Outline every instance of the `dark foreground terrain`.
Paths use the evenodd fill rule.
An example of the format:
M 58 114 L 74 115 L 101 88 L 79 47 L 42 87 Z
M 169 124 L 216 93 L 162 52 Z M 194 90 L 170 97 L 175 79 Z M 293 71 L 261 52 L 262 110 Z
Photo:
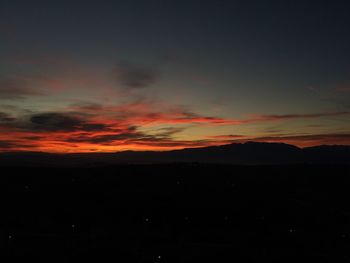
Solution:
M 83 262 L 89 260 L 95 262 L 291 262 L 350 262 L 350 179 L 349 166 L 247 166 L 178 164 L 180 165 L 151 165 L 98 167 L 92 168 L 73 168 L 3 167 L 1 174 L 3 199 L 1 233 L 7 240 L 7 252 L 11 262 Z

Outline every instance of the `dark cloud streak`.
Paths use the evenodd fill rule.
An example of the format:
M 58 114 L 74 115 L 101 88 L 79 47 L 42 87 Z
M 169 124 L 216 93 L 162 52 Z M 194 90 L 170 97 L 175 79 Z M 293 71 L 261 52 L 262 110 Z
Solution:
M 11 122 L 15 120 L 16 119 L 9 114 L 4 112 L 0 112 L 0 122 Z
M 67 114 L 63 113 L 58 113 L 52 112 L 54 113 L 43 113 L 34 115 L 30 117 L 30 124 L 29 129 L 41 131 L 68 131 L 66 132 L 73 131 L 86 131 L 90 132 L 95 131 L 101 131 L 108 130 L 108 126 L 104 124 L 100 123 L 89 123 L 85 120 L 81 118 Z

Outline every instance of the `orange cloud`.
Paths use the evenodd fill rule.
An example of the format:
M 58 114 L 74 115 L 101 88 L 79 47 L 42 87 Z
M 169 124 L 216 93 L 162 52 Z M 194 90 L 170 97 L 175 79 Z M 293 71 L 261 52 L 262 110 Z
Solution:
M 184 108 L 141 100 L 139 101 L 117 105 L 103 105 L 95 103 L 77 103 L 70 106 L 64 111 L 54 112 L 24 113 L 20 116 L 13 117 L 9 112 L 0 112 L 0 151 L 27 150 L 34 151 L 67 152 L 100 151 L 114 151 L 130 149 L 137 150 L 166 150 L 226 144 L 233 141 L 253 140 L 262 141 L 276 141 L 285 142 L 300 146 L 323 144 L 341 144 L 348 143 L 348 137 L 333 134 L 327 135 L 283 136 L 249 138 L 242 135 L 224 135 L 208 136 L 201 140 L 177 140 L 175 136 L 192 126 L 209 126 L 236 125 L 306 118 L 316 118 L 347 115 L 349 112 L 336 112 L 307 114 L 259 115 L 244 119 L 234 119 L 206 116 L 194 113 Z M 160 129 L 159 125 L 168 126 Z

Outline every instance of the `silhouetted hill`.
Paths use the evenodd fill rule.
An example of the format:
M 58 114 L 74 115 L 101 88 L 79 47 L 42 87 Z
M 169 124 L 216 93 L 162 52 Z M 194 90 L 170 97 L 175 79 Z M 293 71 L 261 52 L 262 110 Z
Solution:
M 113 153 L 86 153 L 64 154 L 55 154 L 35 152 L 13 152 L 0 154 L 0 166 L 20 165 L 27 166 L 78 166 L 82 165 L 87 166 L 103 165 L 126 164 L 188 163 L 201 163 L 247 165 L 270 165 L 293 164 L 350 164 L 350 146 L 321 146 L 305 148 L 301 148 L 283 143 L 270 143 L 249 142 L 245 143 L 236 143 L 220 146 L 216 146 L 200 148 L 191 148 L 164 152 L 148 151 L 128 151 Z

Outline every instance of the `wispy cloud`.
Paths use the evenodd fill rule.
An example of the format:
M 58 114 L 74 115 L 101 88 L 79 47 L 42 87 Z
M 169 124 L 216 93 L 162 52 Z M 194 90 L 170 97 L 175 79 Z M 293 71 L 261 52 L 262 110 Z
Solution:
M 24 140 L 1 140 L 0 138 L 0 151 L 21 151 L 32 150 L 38 148 L 38 144 L 32 143 L 30 141 Z
M 144 102 L 107 106 L 91 103 L 81 103 L 72 105 L 64 112 L 48 112 L 25 114 L 10 122 L 4 122 L 0 127 L 1 133 L 0 140 L 15 138 L 18 148 L 22 150 L 21 144 L 37 148 L 41 150 L 53 151 L 83 151 L 89 149 L 115 150 L 121 147 L 148 149 L 175 149 L 187 147 L 197 147 L 209 145 L 214 145 L 213 140 L 178 140 L 173 137 L 193 125 L 225 125 L 237 122 L 220 118 L 203 116 L 186 111 L 178 107 L 166 107 L 153 109 L 151 105 Z M 1 114 L 3 119 L 11 118 L 6 114 Z M 171 125 L 166 127 L 157 127 L 160 125 Z M 149 127 L 146 132 L 145 127 Z M 108 149 L 103 147 L 112 147 Z
M 45 94 L 43 92 L 33 88 L 29 85 L 28 80 L 19 78 L 1 78 L 0 81 L 0 99 L 8 99 L 12 100 L 17 99 L 23 99 L 32 96 L 41 96 Z
M 186 140 L 183 134 L 179 137 L 180 133 L 186 133 L 187 129 L 194 127 L 215 127 L 231 125 L 242 125 L 254 123 L 277 122 L 296 119 L 307 119 L 337 116 L 347 116 L 349 112 L 330 112 L 306 114 L 260 115 L 256 115 L 243 119 L 220 118 L 220 117 L 202 115 L 191 111 L 185 107 L 168 104 L 157 101 L 138 100 L 119 104 L 103 104 L 87 102 L 75 103 L 60 111 L 42 112 L 23 112 L 17 111 L 16 119 L 5 110 L 0 113 L 0 140 L 9 144 L 3 143 L 2 149 L 16 149 L 34 148 L 45 151 L 115 151 L 119 149 L 162 149 L 166 150 L 183 148 L 225 144 L 234 141 L 243 141 L 249 139 L 263 141 L 278 141 L 289 142 L 296 145 L 315 145 L 319 143 L 343 142 L 347 144 L 348 136 L 336 134 L 322 135 L 286 136 L 279 135 L 260 137 L 249 137 L 239 134 L 217 135 L 204 136 L 201 140 L 196 139 Z
M 10 122 L 15 120 L 16 119 L 9 114 L 4 112 L 0 112 L 0 122 Z
M 350 112 L 346 111 L 337 111 L 335 112 L 325 112 L 321 113 L 303 114 L 293 114 L 273 115 L 261 115 L 251 116 L 253 117 L 244 121 L 248 123 L 251 122 L 258 122 L 273 121 L 277 121 L 295 119 L 309 119 L 327 117 L 343 116 L 350 115 Z
M 18 146 L 17 144 L 12 142 L 13 141 L 4 140 L 0 140 L 0 149 L 10 149 L 15 147 L 19 147 Z
M 138 101 L 134 102 L 126 103 L 118 105 L 102 105 L 94 103 L 82 104 L 84 103 L 74 104 L 71 106 L 71 110 L 76 111 L 83 111 L 92 114 L 96 114 L 96 113 L 107 116 L 112 116 L 120 122 L 132 124 L 132 123 L 136 123 L 139 125 L 173 124 L 196 124 L 219 125 L 233 125 L 245 123 L 239 120 L 227 119 L 218 117 L 206 116 L 194 113 L 182 107 L 163 104 L 162 103 L 142 101 Z
M 207 136 L 206 138 L 210 139 L 223 140 L 228 140 L 237 139 L 244 138 L 247 136 L 241 135 L 237 135 L 230 134 L 226 135 L 221 135 Z
M 157 81 L 159 77 L 159 73 L 154 69 L 150 67 L 146 67 L 129 63 L 130 62 L 122 62 L 124 63 L 119 63 L 114 71 L 114 74 L 117 81 L 123 88 L 136 89 L 145 88 L 150 86 Z
M 335 87 L 335 91 L 341 93 L 350 93 L 350 84 L 346 84 L 348 85 L 338 85 Z

